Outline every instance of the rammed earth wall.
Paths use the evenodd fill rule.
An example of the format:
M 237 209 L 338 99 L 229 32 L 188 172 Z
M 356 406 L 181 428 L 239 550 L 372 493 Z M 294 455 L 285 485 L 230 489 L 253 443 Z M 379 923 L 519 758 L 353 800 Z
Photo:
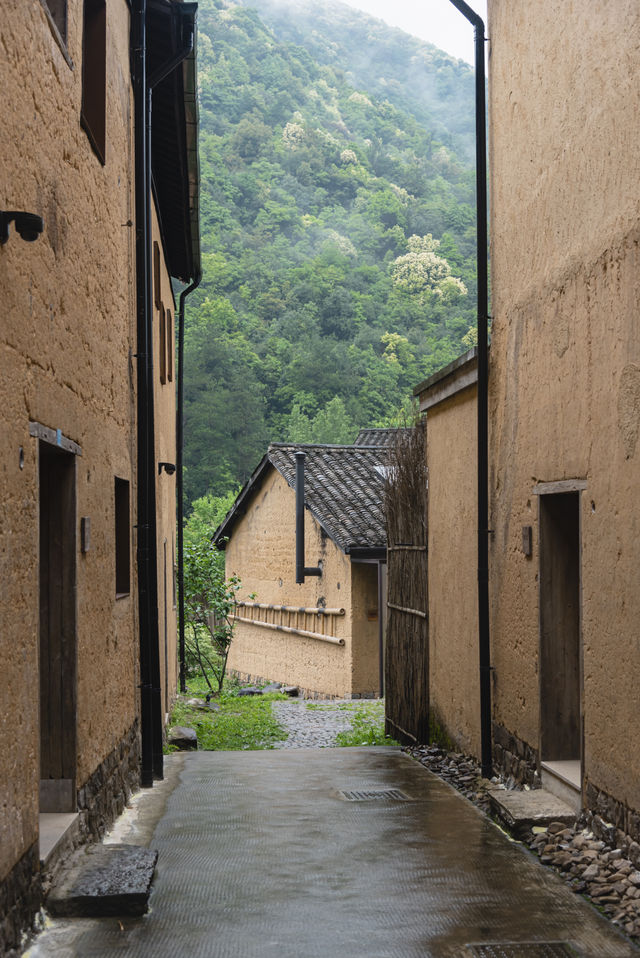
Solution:
M 490 591 L 494 721 L 540 752 L 541 761 L 572 758 L 582 762 L 586 804 L 631 831 L 640 812 L 638 676 L 640 670 L 638 565 L 640 534 L 638 487 L 640 460 L 640 228 L 640 157 L 635 134 L 640 92 L 634 80 L 640 67 L 636 0 L 563 5 L 560 18 L 555 0 L 540 0 L 535 5 L 489 0 L 490 94 L 492 330 L 490 368 Z M 578 732 L 571 755 L 553 755 L 553 728 L 545 746 L 545 723 L 552 726 L 554 709 L 544 709 L 550 689 L 560 703 L 564 668 L 547 671 L 541 651 L 541 613 L 549 608 L 541 600 L 546 542 L 561 532 L 562 502 L 575 511 L 574 559 L 579 575 L 579 628 L 579 652 L 571 651 L 579 684 L 579 706 L 573 710 Z M 573 501 L 561 497 L 574 483 Z M 544 505 L 552 496 L 558 508 Z M 525 549 L 523 529 L 532 545 Z

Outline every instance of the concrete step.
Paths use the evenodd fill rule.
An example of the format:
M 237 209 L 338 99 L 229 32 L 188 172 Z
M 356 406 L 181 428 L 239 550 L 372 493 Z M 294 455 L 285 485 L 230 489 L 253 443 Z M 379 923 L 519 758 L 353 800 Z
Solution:
M 80 842 L 80 816 L 78 812 L 72 813 L 40 813 L 39 818 L 39 856 L 42 869 L 49 873 L 54 872 L 59 863 L 70 855 Z
M 542 787 L 555 795 L 575 810 L 578 815 L 582 807 L 581 784 L 581 765 L 579 760 L 571 761 L 541 762 L 541 777 Z
M 524 791 L 493 788 L 488 791 L 493 813 L 507 828 L 517 836 L 523 832 L 536 826 L 545 827 L 552 822 L 561 822 L 570 826 L 575 822 L 577 814 L 574 808 L 544 788 Z
M 54 916 L 71 917 L 139 916 L 146 912 L 158 853 L 140 846 L 111 844 L 107 845 L 91 845 L 77 851 L 55 881 L 46 901 L 47 910 Z

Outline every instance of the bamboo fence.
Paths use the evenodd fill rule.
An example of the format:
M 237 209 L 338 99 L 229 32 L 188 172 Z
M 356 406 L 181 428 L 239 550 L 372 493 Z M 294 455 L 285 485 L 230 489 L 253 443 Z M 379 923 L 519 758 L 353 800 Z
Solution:
M 390 465 L 385 490 L 385 502 L 388 549 L 388 601 L 385 676 L 386 724 L 388 734 L 406 743 L 427 742 L 429 733 L 429 668 L 427 514 L 426 423 L 422 422 L 413 429 L 399 431 L 397 440 L 390 448 Z

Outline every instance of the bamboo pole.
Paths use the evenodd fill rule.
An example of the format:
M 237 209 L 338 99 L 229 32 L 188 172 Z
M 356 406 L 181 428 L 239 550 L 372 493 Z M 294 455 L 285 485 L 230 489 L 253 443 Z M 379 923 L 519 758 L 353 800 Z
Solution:
M 256 603 L 241 601 L 236 604 L 240 607 L 293 613 L 339 616 L 345 616 L 345 608 L 304 607 L 299 607 L 261 603 Z
M 407 608 L 388 602 L 387 604 L 388 608 L 407 614 L 420 617 L 424 619 L 428 619 L 428 614 L 422 611 Z
M 345 645 L 344 639 L 309 631 L 253 619 L 243 616 L 235 615 L 232 619 L 246 624 L 310 638 L 341 646 Z

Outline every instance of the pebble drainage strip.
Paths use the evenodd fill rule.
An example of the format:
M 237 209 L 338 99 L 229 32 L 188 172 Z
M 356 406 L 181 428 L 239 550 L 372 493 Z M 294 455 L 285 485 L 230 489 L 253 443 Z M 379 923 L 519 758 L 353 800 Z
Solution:
M 347 801 L 356 802 L 378 800 L 403 801 L 410 801 L 409 797 L 399 789 L 391 788 L 387 789 L 351 790 L 339 790 L 338 793 L 340 797 Z
M 471 944 L 466 946 L 470 956 L 474 958 L 577 958 L 578 954 L 567 942 L 518 942 Z

